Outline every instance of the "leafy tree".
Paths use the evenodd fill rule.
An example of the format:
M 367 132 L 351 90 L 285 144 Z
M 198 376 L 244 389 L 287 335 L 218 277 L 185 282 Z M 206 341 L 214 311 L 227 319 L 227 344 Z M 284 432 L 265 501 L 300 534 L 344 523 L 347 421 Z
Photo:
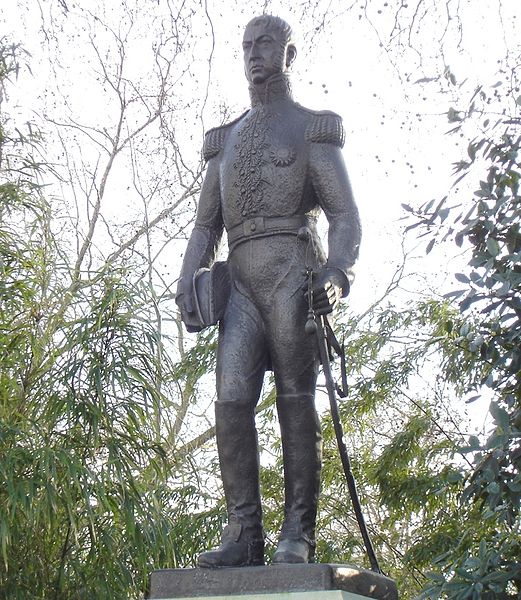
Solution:
M 140 597 L 152 568 L 190 563 L 216 527 L 211 518 L 201 519 L 196 509 L 202 505 L 198 489 L 185 478 L 194 467 L 174 451 L 168 413 L 178 382 L 174 380 L 174 366 L 154 318 L 157 301 L 146 282 L 135 279 L 131 263 L 113 258 L 84 277 L 81 258 L 91 251 L 88 243 L 80 247 L 80 258 L 75 258 L 66 239 L 58 237 L 55 207 L 46 200 L 44 181 L 50 168 L 45 159 L 45 143 L 34 124 L 28 124 L 25 132 L 2 111 L 0 135 L 0 595 L 5 598 L 107 598 Z M 0 87 L 5 95 L 9 82 L 24 68 L 24 51 L 2 39 L 0 46 Z
M 425 597 L 437 597 L 441 594 L 453 598 L 518 598 L 521 588 L 520 547 L 521 521 L 521 269 L 520 192 L 521 99 L 518 71 L 513 68 L 505 92 L 499 95 L 496 89 L 491 92 L 480 87 L 473 92 L 467 110 L 451 110 L 449 120 L 456 124 L 452 132 L 470 131 L 478 125 L 482 131 L 469 142 L 467 157 L 456 164 L 457 182 L 479 176 L 479 187 L 459 211 L 445 198 L 434 207 L 432 203 L 414 212 L 417 225 L 424 227 L 423 235 L 431 236 L 430 248 L 435 241 L 451 241 L 467 249 L 470 256 L 466 272 L 455 274 L 461 288 L 447 295 L 458 302 L 464 321 L 455 340 L 454 365 L 466 364 L 471 376 L 463 380 L 464 391 L 474 399 L 485 393 L 491 397 L 490 410 L 494 425 L 484 443 L 474 436 L 468 439 L 463 451 L 474 455 L 474 467 L 466 476 L 460 509 L 463 516 L 478 511 L 482 525 L 476 529 L 466 526 L 451 547 L 437 559 L 433 584 L 425 592 Z M 493 114 L 488 107 L 492 98 L 500 102 L 501 114 Z

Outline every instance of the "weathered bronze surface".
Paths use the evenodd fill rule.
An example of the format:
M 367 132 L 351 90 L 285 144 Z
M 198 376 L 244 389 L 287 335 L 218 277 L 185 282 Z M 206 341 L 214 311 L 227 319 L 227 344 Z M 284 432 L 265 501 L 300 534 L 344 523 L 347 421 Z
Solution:
M 200 567 L 263 565 L 264 540 L 259 482 L 259 462 L 254 414 L 267 368 L 273 369 L 283 449 L 285 488 L 284 522 L 273 562 L 282 563 L 307 562 L 314 556 L 315 528 L 321 464 L 321 433 L 314 402 L 318 363 L 316 340 L 304 332 L 309 305 L 305 293 L 306 269 L 314 269 L 312 303 L 317 314 L 331 313 L 340 296 L 348 295 L 351 268 L 357 258 L 361 232 L 359 218 L 341 152 L 344 141 L 343 121 L 333 112 L 308 110 L 293 101 L 287 72 L 296 56 L 289 25 L 277 17 L 263 16 L 252 20 L 246 27 L 243 43 L 245 73 L 250 86 L 251 108 L 233 122 L 207 132 L 203 151 L 208 163 L 194 227 L 185 254 L 176 297 L 184 323 L 191 332 L 205 327 L 195 309 L 194 277 L 201 268 L 211 266 L 224 229 L 227 233 L 229 247 L 228 266 L 231 285 L 220 321 L 217 366 L 216 436 L 229 520 L 219 548 L 199 556 Z M 316 221 L 322 210 L 328 220 L 328 250 L 326 255 L 316 232 Z

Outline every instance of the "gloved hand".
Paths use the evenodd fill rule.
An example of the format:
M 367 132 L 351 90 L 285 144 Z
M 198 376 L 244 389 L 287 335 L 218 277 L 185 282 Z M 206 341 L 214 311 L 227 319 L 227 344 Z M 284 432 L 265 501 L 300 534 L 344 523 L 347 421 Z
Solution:
M 340 269 L 326 266 L 313 273 L 311 290 L 312 298 L 312 307 L 317 315 L 323 315 L 331 313 L 338 303 L 340 298 L 348 295 L 349 291 L 349 280 Z
M 193 294 L 193 290 L 191 278 L 185 277 L 181 277 L 178 283 L 175 299 L 180 311 L 182 320 L 188 332 L 191 333 L 202 331 L 202 327 L 197 316 L 194 303 Z

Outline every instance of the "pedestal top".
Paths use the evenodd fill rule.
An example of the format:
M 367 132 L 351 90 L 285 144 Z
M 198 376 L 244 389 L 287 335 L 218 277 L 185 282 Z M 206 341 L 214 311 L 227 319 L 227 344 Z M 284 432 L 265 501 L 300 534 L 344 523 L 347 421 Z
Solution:
M 282 564 L 269 566 L 213 569 L 169 569 L 154 571 L 150 578 L 150 599 L 164 599 L 263 594 L 290 592 L 301 592 L 339 590 L 378 600 L 397 600 L 398 595 L 394 581 L 382 575 L 347 564 Z

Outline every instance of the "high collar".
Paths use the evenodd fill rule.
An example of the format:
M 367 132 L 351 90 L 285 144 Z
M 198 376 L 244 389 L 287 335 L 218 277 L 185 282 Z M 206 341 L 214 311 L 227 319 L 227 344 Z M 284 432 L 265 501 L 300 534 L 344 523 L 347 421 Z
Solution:
M 250 84 L 249 89 L 252 107 L 263 105 L 282 99 L 292 100 L 292 94 L 290 82 L 288 75 L 285 73 L 277 73 L 266 80 L 263 84 L 258 85 Z

